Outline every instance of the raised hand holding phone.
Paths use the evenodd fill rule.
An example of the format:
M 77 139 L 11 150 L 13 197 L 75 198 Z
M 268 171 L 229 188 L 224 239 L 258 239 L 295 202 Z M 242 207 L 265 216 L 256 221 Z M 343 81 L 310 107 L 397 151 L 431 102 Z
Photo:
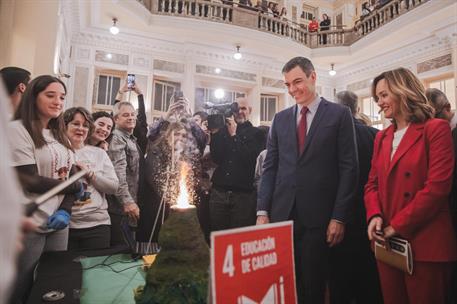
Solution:
M 135 74 L 128 74 L 127 79 L 127 86 L 129 90 L 132 90 L 134 88 L 135 84 Z
M 191 111 L 190 107 L 189 102 L 184 96 L 182 91 L 178 90 L 175 90 L 171 99 L 171 102 L 165 117 L 165 119 L 168 119 L 173 116 L 191 116 Z

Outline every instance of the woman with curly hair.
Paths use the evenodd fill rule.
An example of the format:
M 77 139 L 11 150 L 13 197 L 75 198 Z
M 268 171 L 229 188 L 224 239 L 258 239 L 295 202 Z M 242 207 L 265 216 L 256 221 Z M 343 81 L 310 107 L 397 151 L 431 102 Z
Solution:
M 166 121 L 161 124 L 161 129 L 158 136 L 150 140 L 147 150 L 147 155 L 145 161 L 145 181 L 146 185 L 144 188 L 145 202 L 151 203 L 145 203 L 140 213 L 139 229 L 137 235 L 137 251 L 146 254 L 156 251 L 158 234 L 162 222 L 166 216 L 170 205 L 175 204 L 179 191 L 180 174 L 187 174 L 186 181 L 186 185 L 190 195 L 190 203 L 196 203 L 197 197 L 197 189 L 199 186 L 199 177 L 201 173 L 200 160 L 201 154 L 195 139 L 192 134 L 189 122 L 183 121 L 176 121 L 174 122 Z

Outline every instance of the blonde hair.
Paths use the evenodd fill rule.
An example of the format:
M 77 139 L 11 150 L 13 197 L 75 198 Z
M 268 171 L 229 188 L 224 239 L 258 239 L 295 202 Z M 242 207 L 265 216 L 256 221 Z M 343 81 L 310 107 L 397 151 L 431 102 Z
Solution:
M 183 122 L 177 121 L 179 122 L 172 122 L 166 121 L 162 127 L 161 128 L 160 133 L 158 137 L 155 141 L 151 143 L 151 147 L 155 147 L 160 145 L 163 143 L 167 143 L 167 141 L 170 137 L 172 132 L 179 131 L 183 129 L 187 130 L 186 126 Z
M 434 108 L 428 104 L 424 86 L 416 76 L 409 70 L 405 68 L 400 68 L 389 71 L 386 71 L 374 78 L 372 86 L 372 95 L 376 102 L 378 102 L 378 98 L 376 94 L 376 85 L 383 79 L 385 80 L 389 89 L 396 98 L 401 112 L 405 117 L 408 122 L 424 122 L 429 119 L 434 117 Z

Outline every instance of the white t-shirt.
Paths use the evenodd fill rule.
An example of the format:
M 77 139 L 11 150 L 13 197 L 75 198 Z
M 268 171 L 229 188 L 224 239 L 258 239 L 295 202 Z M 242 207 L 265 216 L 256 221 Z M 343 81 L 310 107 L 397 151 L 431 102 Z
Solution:
M 76 229 L 93 227 L 100 225 L 110 225 L 110 218 L 107 210 L 108 206 L 105 194 L 115 194 L 119 183 L 112 163 L 107 154 L 103 149 L 93 146 L 88 145 L 75 151 L 75 155 L 76 161 L 85 163 L 89 168 L 95 174 L 95 178 L 92 183 L 88 184 L 86 191 L 91 193 L 89 200 L 82 202 L 76 201 L 72 209 L 72 214 L 70 224 L 70 228 L 76 228 Z
M 25 128 L 21 121 L 17 120 L 10 123 L 9 134 L 10 142 L 12 149 L 13 167 L 36 164 L 38 169 L 38 174 L 41 176 L 56 179 L 60 179 L 64 180 L 68 178 L 70 170 L 74 162 L 74 153 L 56 140 L 48 129 L 43 129 L 43 135 L 47 144 L 37 150 L 30 135 Z M 32 216 L 38 226 L 46 226 L 47 219 L 51 215 L 58 209 L 63 199 L 64 195 L 56 195 L 40 205 L 38 210 Z M 37 195 L 27 194 L 28 197 L 31 198 Z M 41 232 L 49 231 L 46 229 L 40 229 Z
M 400 144 L 402 139 L 406 132 L 409 126 L 409 125 L 403 129 L 399 130 L 394 132 L 394 136 L 392 144 L 391 160 L 392 160 L 394 155 Z
M 19 238 L 19 228 L 21 224 L 21 214 L 23 211 L 20 207 L 20 203 L 27 200 L 22 193 L 19 183 L 16 177 L 16 173 L 11 166 L 11 151 L 9 141 L 8 127 L 9 121 L 9 107 L 10 103 L 1 84 L 0 85 L 0 181 L 1 204 L 0 221 L 0 269 L 1 273 L 0 278 L 0 303 L 6 303 L 12 289 L 12 283 L 17 271 L 16 267 L 17 250 L 16 246 Z

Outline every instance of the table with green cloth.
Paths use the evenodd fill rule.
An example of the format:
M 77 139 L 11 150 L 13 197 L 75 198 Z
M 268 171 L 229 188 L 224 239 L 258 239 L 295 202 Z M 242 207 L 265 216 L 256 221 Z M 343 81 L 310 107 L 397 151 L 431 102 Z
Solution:
M 133 296 L 134 294 L 133 290 L 139 286 L 145 284 L 145 273 L 142 269 L 143 263 L 141 259 L 137 260 L 133 260 L 130 255 L 122 254 L 87 258 L 80 260 L 83 268 L 82 277 L 82 283 L 80 304 L 91 304 L 96 303 L 105 304 L 135 304 Z
M 62 299 L 51 303 L 58 304 L 124 304 L 135 303 L 133 290 L 139 286 L 145 284 L 145 273 L 142 269 L 143 259 L 134 259 L 124 250 L 114 249 L 83 251 L 47 252 L 41 258 L 36 273 L 36 279 L 29 298 L 27 304 L 49 303 L 43 301 L 42 296 L 48 292 L 56 290 L 63 291 L 66 296 Z

